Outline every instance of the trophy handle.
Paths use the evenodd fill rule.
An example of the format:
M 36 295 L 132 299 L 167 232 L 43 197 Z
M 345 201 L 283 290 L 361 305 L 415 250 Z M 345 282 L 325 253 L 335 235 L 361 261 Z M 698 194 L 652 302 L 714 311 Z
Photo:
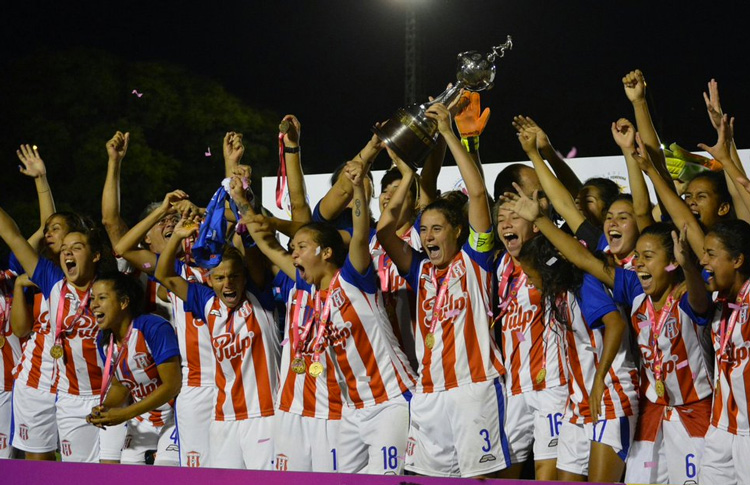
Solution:
M 495 61 L 496 58 L 500 57 L 504 57 L 505 50 L 511 50 L 513 45 L 512 38 L 509 34 L 505 43 L 498 46 L 492 48 L 492 53 L 489 54 L 487 58 L 491 63 Z
M 431 101 L 420 104 L 420 108 L 426 109 L 435 104 L 441 103 L 447 106 L 459 95 L 461 90 L 465 85 L 459 80 L 452 86 L 439 95 Z

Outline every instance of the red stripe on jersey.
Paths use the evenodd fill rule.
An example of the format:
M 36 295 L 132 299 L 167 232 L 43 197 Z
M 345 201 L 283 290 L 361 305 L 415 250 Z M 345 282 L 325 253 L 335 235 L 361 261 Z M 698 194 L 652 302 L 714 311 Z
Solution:
M 185 314 L 185 334 L 186 343 L 188 375 L 187 380 L 188 386 L 195 387 L 201 386 L 201 371 L 200 360 L 199 337 L 199 331 L 194 322 L 196 320 L 191 312 L 186 311 Z

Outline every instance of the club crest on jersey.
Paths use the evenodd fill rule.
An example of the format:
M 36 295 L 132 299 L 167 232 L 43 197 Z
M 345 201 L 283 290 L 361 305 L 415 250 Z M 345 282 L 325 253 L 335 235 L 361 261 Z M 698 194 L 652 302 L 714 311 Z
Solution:
M 341 308 L 345 301 L 342 289 L 341 288 L 337 288 L 332 291 L 331 296 L 331 301 L 333 305 L 337 308 Z
M 665 336 L 671 340 L 677 337 L 679 333 L 678 323 L 676 317 L 670 316 L 667 320 L 665 324 L 665 328 L 664 330 Z
M 138 369 L 144 369 L 148 367 L 149 363 L 148 354 L 144 353 L 138 353 L 133 356 L 134 360 Z
M 288 458 L 286 455 L 282 454 L 277 454 L 276 456 L 276 460 L 275 467 L 277 471 L 287 471 L 288 469 Z
M 415 450 L 416 444 L 416 439 L 409 437 L 407 442 L 406 451 L 406 455 L 409 456 L 413 456 Z
M 72 450 L 70 441 L 66 440 L 62 440 L 64 441 L 61 441 L 61 447 L 60 445 L 61 454 L 65 456 L 71 456 L 72 454 Z
M 4 434 L 0 433 L 0 450 L 3 450 L 7 448 L 8 444 L 8 436 Z
M 451 278 L 453 279 L 457 279 L 463 277 L 466 273 L 466 268 L 464 262 L 460 260 L 455 263 L 452 268 L 451 273 Z
M 28 440 L 29 438 L 28 432 L 29 430 L 27 425 L 23 424 L 22 423 L 19 427 L 19 434 L 20 438 L 24 440 Z
M 744 325 L 747 321 L 748 317 L 748 306 L 747 304 L 743 304 L 740 309 L 739 318 L 738 316 L 739 323 L 740 325 Z
M 195 468 L 200 467 L 200 456 L 201 456 L 199 452 L 191 451 L 192 452 L 187 452 L 186 457 L 186 463 L 187 467 L 193 467 Z
M 245 319 L 249 318 L 252 314 L 252 307 L 249 302 L 245 301 L 239 309 L 238 314 L 241 318 Z

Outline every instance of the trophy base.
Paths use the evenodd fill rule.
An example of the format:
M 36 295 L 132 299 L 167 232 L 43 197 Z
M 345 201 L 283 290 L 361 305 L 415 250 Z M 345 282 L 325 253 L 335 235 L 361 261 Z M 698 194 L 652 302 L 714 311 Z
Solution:
M 396 155 L 413 168 L 417 169 L 425 158 L 436 147 L 437 127 L 433 121 L 412 113 L 402 108 L 391 118 L 379 126 L 374 126 L 372 130 Z M 413 107 L 419 112 L 419 106 Z

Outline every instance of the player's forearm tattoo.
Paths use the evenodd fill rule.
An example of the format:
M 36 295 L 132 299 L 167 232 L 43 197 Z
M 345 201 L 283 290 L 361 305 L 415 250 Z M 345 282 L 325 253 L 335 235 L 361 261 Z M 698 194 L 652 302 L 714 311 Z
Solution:
M 356 217 L 360 217 L 361 215 L 361 200 L 359 199 L 355 199 L 355 215 Z

